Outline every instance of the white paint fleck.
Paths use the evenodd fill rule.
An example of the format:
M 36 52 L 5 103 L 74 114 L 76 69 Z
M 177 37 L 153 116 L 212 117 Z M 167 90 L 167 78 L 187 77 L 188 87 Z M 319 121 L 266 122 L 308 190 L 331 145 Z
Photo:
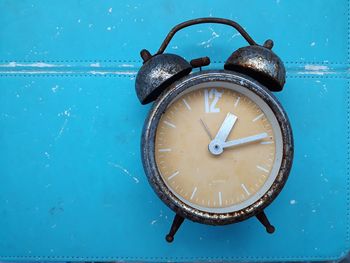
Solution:
M 56 140 L 58 140 L 62 135 L 67 125 L 68 121 L 68 119 L 65 119 L 63 124 L 60 129 L 55 139 Z
M 137 71 L 98 71 L 92 70 L 94 71 L 90 71 L 86 72 L 94 75 L 107 75 L 105 74 L 114 75 L 131 75 L 133 76 L 137 74 Z
M 132 67 L 130 68 L 136 67 L 132 64 L 122 64 L 120 65 L 118 66 L 120 67 L 125 68 L 128 67 Z
M 64 67 L 68 65 L 61 65 L 45 63 L 41 62 L 31 63 L 24 63 L 10 62 L 6 64 L 0 64 L 0 67 L 7 67 L 11 68 L 20 67 L 33 67 L 42 68 L 59 67 Z
M 211 36 L 212 34 L 211 38 L 210 38 L 206 41 L 204 41 L 198 44 L 201 46 L 204 46 L 204 48 L 208 48 L 212 46 L 212 41 L 220 36 L 220 35 L 215 32 L 210 26 L 209 29 L 210 29 L 212 33 Z
M 66 71 L 46 70 L 20 70 L 16 71 L 3 71 L 0 73 L 7 74 L 27 74 L 31 75 L 44 74 L 75 74 L 78 72 L 70 71 Z
M 70 117 L 71 115 L 71 108 L 69 108 L 65 110 L 64 111 L 60 113 L 59 112 L 57 116 L 61 117 L 60 116 Z
M 115 163 L 109 162 L 108 164 L 112 166 L 121 170 L 122 171 L 127 175 L 133 179 L 136 184 L 140 183 L 139 182 L 139 179 L 131 174 L 127 169 L 120 165 Z
M 296 200 L 292 199 L 294 200 L 290 200 L 290 204 L 293 205 L 297 204 L 296 203 Z
M 304 66 L 305 70 L 317 71 L 324 70 L 324 71 L 329 70 L 329 67 L 325 65 L 313 65 L 309 64 Z
M 316 42 L 313 42 L 309 45 L 312 47 L 316 45 Z
M 109 32 L 112 28 L 110 26 L 106 28 Z
M 111 6 L 108 10 L 108 13 L 112 13 L 113 9 Z
M 150 224 L 153 225 L 158 221 L 156 220 L 152 220 Z
M 81 19 L 78 19 L 77 22 L 80 23 L 81 23 Z
M 51 88 L 52 92 L 55 93 L 56 93 L 59 88 L 59 85 L 55 85 L 55 86 Z
M 98 62 L 94 63 L 91 63 L 90 66 L 93 67 L 100 67 L 100 63 Z
M 50 154 L 48 152 L 44 152 L 44 155 L 48 158 L 46 159 L 50 159 Z
M 305 65 L 304 69 L 306 70 L 304 71 L 300 71 L 296 73 L 299 74 L 310 74 L 319 75 L 332 74 L 336 74 L 337 72 L 330 70 L 330 68 L 328 66 L 324 65 L 311 65 L 307 64 L 309 65 Z

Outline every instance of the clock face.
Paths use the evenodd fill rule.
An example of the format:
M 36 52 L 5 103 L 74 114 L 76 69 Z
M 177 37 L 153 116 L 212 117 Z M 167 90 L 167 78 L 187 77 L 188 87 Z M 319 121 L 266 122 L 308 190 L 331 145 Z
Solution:
M 188 89 L 172 101 L 160 118 L 156 131 L 155 142 L 155 156 L 156 164 L 163 181 L 172 193 L 184 203 L 199 210 L 214 213 L 226 213 L 235 211 L 245 208 L 258 200 L 267 192 L 275 180 L 281 165 L 283 144 L 280 127 L 276 118 L 269 106 L 256 94 L 244 87 L 236 84 L 218 81 L 199 84 Z

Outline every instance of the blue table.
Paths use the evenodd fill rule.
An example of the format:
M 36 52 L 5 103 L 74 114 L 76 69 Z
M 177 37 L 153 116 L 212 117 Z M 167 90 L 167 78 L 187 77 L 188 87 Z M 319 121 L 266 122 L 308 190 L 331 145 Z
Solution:
M 187 261 L 212 260 L 258 261 L 331 260 L 345 256 L 350 249 L 350 166 L 349 69 L 350 55 L 349 30 L 349 1 L 292 0 L 250 1 L 119 1 L 18 1 L 0 0 L 0 260 L 64 260 Z M 223 227 L 212 227 L 186 221 L 173 244 L 168 244 L 163 240 L 174 215 L 155 195 L 148 184 L 141 165 L 139 149 L 141 128 L 150 106 L 140 106 L 134 91 L 135 75 L 141 64 L 139 52 L 143 47 L 155 52 L 171 27 L 184 20 L 204 16 L 224 17 L 238 21 L 260 43 L 271 37 L 275 42 L 274 50 L 285 62 L 288 74 L 285 90 L 277 95 L 288 112 L 294 130 L 295 142 L 295 162 L 289 181 L 279 197 L 266 211 L 277 229 L 275 235 L 267 235 L 257 220 L 252 218 L 242 223 Z M 180 32 L 171 43 L 168 52 L 180 54 L 189 59 L 207 55 L 213 61 L 209 68 L 222 68 L 225 60 L 234 50 L 246 43 L 230 28 L 218 25 L 200 25 Z

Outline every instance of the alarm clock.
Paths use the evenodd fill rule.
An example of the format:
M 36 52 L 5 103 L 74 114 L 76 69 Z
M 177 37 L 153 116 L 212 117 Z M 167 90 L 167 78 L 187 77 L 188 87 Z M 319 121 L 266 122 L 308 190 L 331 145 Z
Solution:
M 293 139 L 291 126 L 286 113 L 277 98 L 271 93 L 281 91 L 285 83 L 285 68 L 280 58 L 272 51 L 273 41 L 268 39 L 263 45 L 258 45 L 240 25 L 231 20 L 211 17 L 190 20 L 175 26 L 169 33 L 156 53 L 152 56 L 148 50 L 141 50 L 141 56 L 144 62 L 137 75 L 135 89 L 141 104 L 154 102 L 143 127 L 141 142 L 141 151 L 143 166 L 149 182 L 160 199 L 176 213 L 166 240 L 172 242 L 177 231 L 185 219 L 209 225 L 224 225 L 239 222 L 255 216 L 264 226 L 269 234 L 276 230 L 269 222 L 264 210 L 279 194 L 286 182 L 291 169 L 293 157 Z M 176 32 L 186 27 L 202 23 L 218 23 L 233 27 L 242 35 L 249 45 L 234 51 L 225 63 L 223 70 L 202 70 L 202 67 L 209 65 L 211 60 L 207 57 L 194 59 L 189 62 L 177 54 L 163 53 Z

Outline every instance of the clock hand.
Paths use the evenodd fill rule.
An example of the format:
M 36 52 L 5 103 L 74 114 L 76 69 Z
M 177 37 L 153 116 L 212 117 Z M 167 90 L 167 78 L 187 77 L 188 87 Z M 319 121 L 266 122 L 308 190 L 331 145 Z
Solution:
M 225 142 L 233 127 L 237 119 L 237 116 L 229 112 L 230 113 L 227 113 L 226 117 L 221 126 L 219 130 L 214 139 L 214 140 L 218 142 L 223 143 Z
M 200 121 L 204 129 L 208 135 L 211 141 L 213 138 L 209 130 L 209 129 L 202 119 L 200 117 Z
M 224 148 L 233 147 L 249 143 L 261 140 L 269 136 L 268 135 L 267 133 L 261 133 L 255 135 L 242 138 L 225 142 L 221 145 L 223 149 Z

